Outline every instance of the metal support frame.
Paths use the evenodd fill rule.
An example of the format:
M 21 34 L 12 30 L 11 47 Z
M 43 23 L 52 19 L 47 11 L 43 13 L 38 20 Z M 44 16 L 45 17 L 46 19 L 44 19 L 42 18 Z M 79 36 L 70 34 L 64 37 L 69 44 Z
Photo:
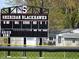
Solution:
M 41 47 L 42 43 L 42 38 L 40 38 L 40 42 L 39 44 Z M 39 52 L 40 57 L 42 57 L 42 51 Z
M 10 36 L 8 39 L 8 46 L 10 46 Z M 8 56 L 10 56 L 10 51 L 8 51 Z
M 26 37 L 24 37 L 24 47 L 26 47 Z M 23 54 L 23 56 L 26 56 L 26 51 L 24 51 Z

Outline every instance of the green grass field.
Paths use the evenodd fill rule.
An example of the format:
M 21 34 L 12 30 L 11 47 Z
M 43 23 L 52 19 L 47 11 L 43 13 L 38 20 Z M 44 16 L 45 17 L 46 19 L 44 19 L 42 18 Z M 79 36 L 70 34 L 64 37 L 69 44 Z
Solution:
M 26 52 L 26 56 L 24 56 L 28 58 L 22 58 L 23 56 L 23 52 L 11 52 L 11 57 L 9 58 L 7 58 L 7 52 L 0 52 L 0 59 L 79 59 L 79 52 L 43 52 L 42 58 L 39 57 L 39 52 Z

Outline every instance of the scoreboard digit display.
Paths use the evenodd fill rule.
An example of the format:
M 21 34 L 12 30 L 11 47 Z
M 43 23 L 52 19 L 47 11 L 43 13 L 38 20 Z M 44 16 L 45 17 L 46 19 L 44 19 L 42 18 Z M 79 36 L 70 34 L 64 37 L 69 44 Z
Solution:
M 20 6 L 15 7 L 3 8 L 1 11 L 1 36 L 3 37 L 7 36 L 12 37 L 48 37 L 48 13 L 39 13 L 41 12 L 35 13 L 37 12 L 33 13 L 35 12 L 29 13 L 29 12 L 27 8 L 29 7 Z M 38 8 L 39 10 L 41 9 L 39 8 Z M 26 9 L 21 9 L 24 8 Z M 16 11 L 14 10 L 17 9 Z

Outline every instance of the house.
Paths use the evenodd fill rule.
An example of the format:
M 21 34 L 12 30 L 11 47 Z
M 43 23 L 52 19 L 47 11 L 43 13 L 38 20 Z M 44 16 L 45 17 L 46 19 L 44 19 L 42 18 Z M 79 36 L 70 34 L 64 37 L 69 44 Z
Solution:
M 78 32 L 79 29 L 74 29 L 76 30 L 73 30 L 69 32 L 63 33 L 59 33 L 61 34 L 56 35 L 56 46 L 79 46 L 79 30 Z
M 56 35 L 60 33 L 62 31 L 60 30 L 49 30 L 49 39 L 48 44 L 51 45 L 55 45 L 56 43 Z

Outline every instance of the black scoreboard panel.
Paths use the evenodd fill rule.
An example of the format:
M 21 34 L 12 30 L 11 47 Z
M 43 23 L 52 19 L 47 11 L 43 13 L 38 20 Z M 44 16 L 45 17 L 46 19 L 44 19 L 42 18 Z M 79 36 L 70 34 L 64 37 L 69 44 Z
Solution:
M 31 27 L 32 22 L 30 21 L 22 21 L 22 28 L 25 29 L 30 29 Z
M 40 21 L 39 24 L 39 29 L 47 29 L 48 27 L 48 21 Z
M 37 29 L 38 27 L 38 21 L 32 21 L 32 29 Z
M 7 30 L 9 31 L 6 30 L 4 31 L 7 36 L 8 33 L 10 37 L 47 37 L 48 36 L 48 32 L 44 31 L 32 31 L 34 30 L 30 31 L 23 30 L 25 31 L 21 30 Z M 3 36 L 3 34 L 0 35 Z M 2 30 L 2 32 L 3 32 L 3 31 Z M 10 32 L 12 33 L 9 33 Z
M 48 27 L 48 21 L 17 21 L 13 20 L 15 21 L 1 21 L 1 26 L 2 30 L 3 28 L 7 29 L 5 28 L 10 28 L 15 29 L 15 28 L 19 29 L 23 28 L 21 29 L 47 29 Z M 25 23 L 24 24 L 24 22 L 25 22 Z
M 4 29 L 8 28 L 12 28 L 12 21 L 1 21 L 1 28 L 5 28 Z
M 42 23 L 40 25 L 40 21 L 36 21 L 34 22 L 36 23 L 32 23 L 35 21 L 28 21 L 30 22 L 27 24 L 22 23 L 25 21 L 11 21 L 9 22 L 11 23 L 7 24 L 2 23 L 5 21 L 1 21 L 1 30 L 5 32 L 7 31 L 11 31 L 11 34 L 8 35 L 11 37 L 47 37 L 48 36 L 48 25 L 47 21 L 41 21 Z M 43 31 L 43 30 L 47 30 L 47 31 Z M 3 36 L 3 32 L 1 35 Z M 39 30 L 40 30 L 40 31 L 39 32 Z M 8 34 L 8 33 L 7 32 L 7 34 Z
M 13 28 L 17 28 L 17 29 L 21 28 L 21 21 L 13 21 Z
M 48 37 L 48 32 L 40 31 L 38 31 L 38 36 L 41 37 Z

